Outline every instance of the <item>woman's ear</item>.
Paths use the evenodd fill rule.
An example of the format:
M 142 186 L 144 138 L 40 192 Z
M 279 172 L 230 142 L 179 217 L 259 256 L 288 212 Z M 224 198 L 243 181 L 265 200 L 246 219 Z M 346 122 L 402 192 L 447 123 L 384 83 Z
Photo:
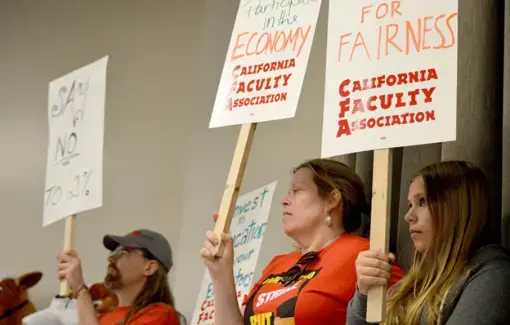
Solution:
M 341 192 L 337 189 L 334 189 L 330 194 L 329 196 L 328 203 L 330 210 L 333 209 L 334 209 L 340 206 L 342 200 L 342 196 Z

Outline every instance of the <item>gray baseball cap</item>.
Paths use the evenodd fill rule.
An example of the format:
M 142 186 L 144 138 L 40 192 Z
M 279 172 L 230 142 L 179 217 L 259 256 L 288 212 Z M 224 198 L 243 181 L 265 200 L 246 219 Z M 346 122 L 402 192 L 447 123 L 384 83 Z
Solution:
M 118 246 L 122 246 L 130 248 L 139 248 L 144 249 L 154 256 L 155 259 L 159 261 L 166 270 L 168 272 L 173 265 L 172 256 L 172 251 L 169 243 L 165 237 L 161 234 L 147 229 L 140 229 L 131 232 L 123 236 L 110 235 L 110 234 L 104 236 L 103 240 L 103 244 L 107 249 L 111 251 L 115 250 Z

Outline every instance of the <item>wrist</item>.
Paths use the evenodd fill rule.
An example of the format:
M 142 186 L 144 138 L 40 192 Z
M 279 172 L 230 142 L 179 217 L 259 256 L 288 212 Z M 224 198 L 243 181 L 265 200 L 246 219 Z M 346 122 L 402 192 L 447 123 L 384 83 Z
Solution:
M 74 291 L 73 296 L 74 299 L 77 299 L 85 293 L 88 293 L 88 289 L 89 289 L 87 285 L 83 283 L 82 284 L 78 286 L 76 290 Z
M 211 277 L 212 282 L 213 286 L 216 286 L 221 287 L 234 285 L 235 287 L 235 279 L 233 269 L 230 269 L 224 272 L 218 272 L 212 276 Z

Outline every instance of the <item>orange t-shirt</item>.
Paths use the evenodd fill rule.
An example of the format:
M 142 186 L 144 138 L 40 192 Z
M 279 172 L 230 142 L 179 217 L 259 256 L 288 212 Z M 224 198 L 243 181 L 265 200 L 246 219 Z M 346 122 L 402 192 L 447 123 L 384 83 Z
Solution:
M 318 256 L 308 267 L 299 280 L 287 286 L 280 283 L 281 277 L 285 272 L 295 264 L 302 255 L 299 250 L 285 255 L 276 256 L 264 270 L 261 277 L 243 301 L 245 306 L 244 319 L 244 325 L 276 325 L 285 323 L 285 318 L 293 320 L 295 325 L 345 325 L 348 303 L 355 293 L 357 279 L 355 267 L 355 261 L 359 253 L 369 249 L 369 240 L 355 235 L 344 234 L 329 245 L 317 252 Z M 392 275 L 390 285 L 395 284 L 404 276 L 404 272 L 397 266 L 393 266 Z
M 163 303 L 158 303 L 147 306 L 138 312 L 129 320 L 128 325 L 179 325 L 179 317 L 172 307 Z M 123 318 L 132 307 L 118 307 L 111 312 L 101 314 L 98 318 L 100 325 L 118 325 Z

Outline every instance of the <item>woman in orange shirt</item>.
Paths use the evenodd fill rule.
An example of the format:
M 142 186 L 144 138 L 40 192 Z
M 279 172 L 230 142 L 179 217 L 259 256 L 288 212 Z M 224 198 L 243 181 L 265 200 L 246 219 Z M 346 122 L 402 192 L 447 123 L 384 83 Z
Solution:
M 345 325 L 347 305 L 356 290 L 356 278 L 355 261 L 359 253 L 369 248 L 369 240 L 356 235 L 362 224 L 362 216 L 369 213 L 369 205 L 366 200 L 364 186 L 358 175 L 346 165 L 332 159 L 314 159 L 303 163 L 294 169 L 289 192 L 283 201 L 283 222 L 285 234 L 291 237 L 301 248 L 291 253 L 274 257 L 243 302 L 242 312 L 239 308 L 236 295 L 233 267 L 233 247 L 232 238 L 226 234 L 222 236 L 224 251 L 221 257 L 214 256 L 214 248 L 218 242 L 216 235 L 210 230 L 206 235 L 207 239 L 200 253 L 210 273 L 214 290 L 215 302 L 215 325 L 266 325 L 277 324 L 320 325 Z M 403 276 L 403 272 L 395 265 L 392 274 L 392 284 Z

